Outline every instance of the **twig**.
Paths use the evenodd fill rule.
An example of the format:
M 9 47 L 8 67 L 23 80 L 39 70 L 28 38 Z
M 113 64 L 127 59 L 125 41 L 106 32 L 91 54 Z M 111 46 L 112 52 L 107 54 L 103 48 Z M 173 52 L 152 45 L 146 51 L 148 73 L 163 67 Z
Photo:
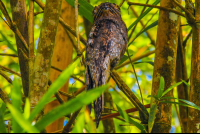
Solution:
M 80 108 L 78 111 L 74 112 L 70 118 L 67 123 L 64 127 L 62 133 L 66 133 L 70 132 L 71 127 L 73 123 L 74 123 L 76 118 L 81 110 Z
M 119 112 L 111 114 L 101 117 L 101 120 L 104 120 L 109 118 L 113 118 L 119 116 L 120 116 Z M 136 108 L 133 108 L 125 110 L 127 112 L 125 113 L 130 113 L 138 111 L 138 109 Z M 144 105 L 145 108 L 150 108 L 150 104 L 146 104 L 148 105 Z
M 0 8 L 2 12 L 3 13 L 5 18 L 7 19 L 5 20 L 4 20 L 9 26 L 12 31 L 17 35 L 22 42 L 22 43 L 24 46 L 24 47 L 28 53 L 28 46 L 20 31 L 19 30 L 16 25 L 11 19 L 7 11 L 5 6 L 1 0 L 0 1 Z
M 128 63 L 134 62 L 148 56 L 155 53 L 155 49 L 154 51 L 147 52 L 147 53 L 137 57 L 132 58 L 130 62 L 130 60 L 126 60 L 125 62 L 120 65 L 116 67 L 115 66 L 115 70 L 116 70 L 124 66 L 130 64 Z
M 60 97 L 59 93 L 56 93 L 54 94 L 57 99 L 61 105 L 62 104 L 64 103 L 64 102 L 62 98 Z
M 41 12 L 36 12 L 35 11 L 34 16 L 37 16 L 39 14 L 44 13 L 44 11 L 39 11 Z
M 138 86 L 138 87 L 140 91 L 141 99 L 143 104 L 144 104 L 143 99 L 142 93 L 139 83 L 137 75 L 133 64 L 131 61 L 131 60 L 128 50 L 126 50 L 126 51 L 128 55 L 128 57 L 131 63 L 132 68 L 134 72 L 135 76 Z
M 2 90 L 0 87 L 0 97 L 5 104 L 8 103 L 12 104 L 11 103 L 11 101 L 7 96 Z
M 14 74 L 20 77 L 22 76 L 18 73 L 14 71 L 13 71 L 10 69 L 6 67 L 0 65 L 0 68 L 4 71 Z
M 192 29 L 189 34 L 187 36 L 183 42 L 183 47 L 184 49 L 188 40 L 192 34 Z
M 60 94 L 70 98 L 74 98 L 74 96 L 73 95 L 62 91 L 58 91 Z
M 12 84 L 12 80 L 0 70 L 0 75 L 6 79 L 10 84 Z
M 12 54 L 0 53 L 1 56 L 9 56 L 14 57 L 18 57 L 18 55 L 14 54 Z
M 172 12 L 184 17 L 186 16 L 182 13 L 176 10 L 174 10 L 169 8 L 158 6 L 146 4 L 136 3 L 131 2 L 127 2 L 129 6 L 132 5 L 144 6 L 148 7 L 157 8 L 161 10 L 164 10 Z
M 85 84 L 85 82 L 73 75 L 71 77 L 77 80 L 83 84 Z M 54 66 L 52 66 L 50 67 L 60 72 L 64 71 Z
M 122 1 L 119 5 L 119 7 L 121 7 L 125 1 L 126 0 L 122 0 Z
M 78 17 L 78 0 L 73 1 L 75 2 L 74 6 L 75 4 L 75 20 L 76 30 L 77 44 L 78 48 L 77 55 L 80 56 L 81 55 L 80 50 L 79 36 L 79 30 Z
M 129 42 L 128 47 L 131 43 L 132 45 L 132 42 L 134 42 L 136 38 L 140 35 L 143 30 L 154 16 L 156 14 L 157 14 L 158 11 L 156 11 L 147 22 L 140 31 L 140 33 L 139 31 L 135 37 L 134 37 L 132 41 Z M 152 44 L 155 46 L 155 42 L 151 37 L 150 39 Z

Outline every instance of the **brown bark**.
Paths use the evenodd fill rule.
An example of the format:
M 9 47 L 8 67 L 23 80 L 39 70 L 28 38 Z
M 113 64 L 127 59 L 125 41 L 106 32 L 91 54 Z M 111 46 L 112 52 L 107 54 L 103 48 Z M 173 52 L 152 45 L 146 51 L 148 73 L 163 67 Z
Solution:
M 191 82 L 190 101 L 194 103 L 199 106 L 200 106 L 200 69 L 200 32 L 200 24 L 198 23 L 194 23 L 196 24 L 192 25 L 192 30 L 193 34 L 192 41 L 192 57 L 191 74 Z M 195 133 L 200 132 L 200 111 L 198 110 L 193 109 L 189 108 L 189 115 L 188 128 L 188 132 L 193 133 Z M 200 22 L 200 0 L 196 0 L 195 5 L 196 5 L 196 9 L 195 11 L 196 13 L 195 18 L 197 22 Z
M 165 90 L 174 84 L 175 76 L 176 63 L 177 45 L 178 41 L 179 21 L 180 18 L 175 14 L 171 12 L 167 11 L 161 10 L 159 16 L 158 30 L 155 55 L 154 69 L 153 78 L 152 91 L 152 95 L 156 95 L 159 89 L 160 77 L 163 76 L 165 81 Z M 153 133 L 169 133 L 171 126 L 172 111 L 172 107 L 171 104 L 161 104 L 161 102 L 158 106 L 158 111 L 156 115 L 156 118 L 152 132 Z M 161 0 L 160 4 L 163 7 L 174 9 L 176 7 L 172 2 L 171 0 Z M 166 96 L 172 96 L 172 91 L 165 95 Z M 151 99 L 151 105 L 154 101 L 154 99 Z
M 27 44 L 29 40 L 28 37 L 28 33 L 27 18 L 26 1 L 27 0 L 11 0 L 10 2 L 13 19 L 13 22 L 17 24 L 16 25 L 18 28 L 21 34 L 24 38 Z M 16 39 L 17 48 L 18 52 L 19 62 L 22 79 L 22 82 L 24 94 L 26 96 L 28 96 L 29 84 L 29 72 L 28 57 L 28 52 L 24 46 L 22 42 L 17 35 L 15 35 Z
M 181 82 L 179 81 L 185 80 L 186 82 L 187 78 L 186 61 L 185 57 L 185 53 L 183 45 L 183 40 L 182 31 L 181 27 L 180 27 L 178 43 L 177 53 L 176 70 L 176 82 Z M 182 125 L 181 128 L 183 133 L 185 133 L 187 130 L 187 123 L 188 109 L 187 107 L 181 106 L 179 104 L 179 111 L 181 119 L 181 121 L 180 119 Z M 183 83 L 177 87 L 178 97 L 179 99 L 183 99 L 188 100 L 188 90 L 187 85 L 186 85 Z
M 52 59 L 52 66 L 54 66 L 59 68 L 63 70 L 71 63 L 73 50 L 72 42 L 70 40 L 67 34 L 63 28 L 61 24 L 59 24 L 58 27 L 57 33 L 56 35 L 55 46 Z M 66 22 L 72 27 L 74 28 L 75 27 L 74 12 L 74 8 L 73 8 L 64 0 L 63 1 L 61 8 L 61 16 L 64 20 Z M 62 117 L 54 122 L 46 128 L 46 131 L 49 132 L 54 132 L 63 128 L 64 118 L 65 117 Z M 54 101 L 50 103 L 45 107 L 45 113 L 46 113 L 55 107 L 59 105 L 59 103 L 58 101 Z M 56 69 L 51 69 L 50 72 L 50 79 L 52 82 L 57 78 L 60 73 L 61 72 L 54 70 Z M 59 91 L 68 92 L 68 81 Z M 67 101 L 67 97 L 61 95 L 62 99 L 65 101 Z
M 56 0 L 58 1 L 52 0 L 47 0 L 46 2 L 46 6 L 45 6 L 43 19 L 42 23 L 40 36 L 37 50 L 37 54 L 35 58 L 34 66 L 33 71 L 33 80 L 31 81 L 33 86 L 31 91 L 30 92 L 30 99 L 32 106 L 35 106 L 43 95 L 46 92 L 49 79 L 49 75 L 51 66 L 51 61 L 54 48 L 55 40 L 56 33 L 59 20 L 59 18 L 61 7 L 62 0 Z

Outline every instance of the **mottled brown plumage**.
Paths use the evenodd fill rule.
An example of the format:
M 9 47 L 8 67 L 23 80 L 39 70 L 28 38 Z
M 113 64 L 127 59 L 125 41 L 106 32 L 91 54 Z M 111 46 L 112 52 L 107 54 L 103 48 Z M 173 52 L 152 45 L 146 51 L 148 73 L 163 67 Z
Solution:
M 127 29 L 125 24 L 122 20 L 121 17 L 120 8 L 115 4 L 108 3 L 106 2 L 94 8 L 93 13 L 94 19 L 94 23 L 89 34 L 86 47 L 86 59 L 85 66 L 86 68 L 85 75 L 87 87 L 87 90 L 94 88 L 98 86 L 106 84 L 107 81 L 110 75 L 110 70 L 114 68 L 117 65 L 124 54 L 127 44 Z M 99 121 L 100 121 L 103 108 L 103 96 L 101 96 L 96 100 L 94 102 L 94 106 L 96 123 L 96 127 L 98 127 Z M 91 110 L 91 105 L 88 105 L 89 109 Z

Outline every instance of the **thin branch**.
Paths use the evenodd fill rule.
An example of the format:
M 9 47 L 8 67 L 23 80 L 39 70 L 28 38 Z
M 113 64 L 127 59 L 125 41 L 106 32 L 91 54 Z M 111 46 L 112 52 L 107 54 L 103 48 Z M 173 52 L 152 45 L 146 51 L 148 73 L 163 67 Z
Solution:
M 73 95 L 62 91 L 58 91 L 60 94 L 70 98 L 74 98 L 74 96 Z
M 119 5 L 119 7 L 121 7 L 125 1 L 126 0 L 122 0 L 122 1 Z
M 187 42 L 191 36 L 192 34 L 192 30 L 191 30 L 183 42 L 183 48 L 185 48 L 187 43 Z
M 143 30 L 148 24 L 151 20 L 157 13 L 159 11 L 156 11 L 147 22 L 140 31 L 140 33 L 139 31 L 135 37 L 134 37 L 132 41 L 130 41 L 128 45 L 129 45 L 133 42 L 134 42 L 136 38 L 140 35 Z M 155 47 L 155 41 L 151 38 L 150 37 L 152 36 L 148 36 L 151 41 L 151 42 Z M 147 31 L 146 30 L 146 32 L 147 32 Z
M 78 78 L 74 75 L 71 76 L 71 77 L 77 80 L 83 84 L 85 84 L 85 82 Z M 60 72 L 64 71 L 54 66 L 52 66 L 50 67 Z
M 22 76 L 18 73 L 6 67 L 0 65 L 0 69 L 2 69 L 2 70 L 16 75 L 20 77 Z
M 62 103 L 63 105 L 64 101 L 60 96 L 59 93 L 56 93 L 54 94 L 57 99 L 61 105 Z
M 113 118 L 119 116 L 120 116 L 119 112 L 111 114 L 101 117 L 101 120 L 104 120 L 109 118 Z M 138 109 L 136 108 L 133 108 L 125 110 L 127 112 L 125 113 L 130 113 L 138 111 Z M 144 105 L 145 108 L 150 108 L 150 104 L 146 104 L 148 105 Z
M 127 2 L 129 6 L 133 5 L 144 6 L 148 7 L 157 8 L 161 10 L 164 10 L 172 12 L 184 17 L 186 16 L 182 13 L 176 10 L 171 9 L 169 8 L 158 6 L 146 4 L 136 3 L 131 2 Z
M 5 104 L 8 103 L 12 104 L 11 103 L 11 101 L 7 96 L 2 90 L 0 87 L 0 97 Z
M 28 46 L 24 38 L 14 22 L 12 21 L 7 11 L 5 6 L 1 0 L 0 1 L 0 8 L 2 12 L 3 13 L 5 18 L 7 19 L 5 20 L 4 21 L 9 24 L 10 29 L 17 35 L 22 42 L 22 43 L 24 46 L 24 47 L 28 53 Z
M 67 123 L 64 127 L 62 133 L 67 133 L 71 131 L 72 130 L 70 130 L 72 125 L 75 121 L 76 117 L 77 117 L 81 110 L 80 108 L 78 111 L 74 112 L 70 118 Z
M 128 57 L 130 61 L 132 68 L 134 72 L 135 76 L 138 86 L 138 87 L 140 91 L 141 99 L 143 104 L 144 104 L 143 99 L 142 93 L 139 83 L 137 75 L 133 64 L 131 61 L 131 60 L 128 50 L 126 50 L 126 51 L 128 55 Z
M 116 70 L 120 68 L 125 66 L 126 65 L 130 64 L 132 62 L 136 62 L 136 61 L 148 56 L 155 53 L 155 49 L 154 51 L 151 51 L 147 53 L 137 57 L 132 58 L 130 62 L 130 60 L 127 60 L 120 65 L 114 68 L 116 69 Z
M 12 54 L 0 53 L 0 56 L 9 56 L 14 57 L 18 57 L 18 55 L 14 54 Z
M 0 75 L 6 79 L 10 84 L 12 84 L 12 80 L 5 74 L 0 70 Z
M 77 55 L 80 56 L 81 55 L 80 51 L 80 47 L 79 36 L 79 29 L 78 16 L 78 0 L 73 1 L 75 2 L 74 6 L 75 4 L 75 20 L 76 30 L 77 44 L 78 48 Z

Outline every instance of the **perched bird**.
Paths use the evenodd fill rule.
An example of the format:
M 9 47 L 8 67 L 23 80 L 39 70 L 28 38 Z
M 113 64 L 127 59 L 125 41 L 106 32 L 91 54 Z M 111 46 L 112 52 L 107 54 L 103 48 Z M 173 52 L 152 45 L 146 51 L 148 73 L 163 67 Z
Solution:
M 94 22 L 88 37 L 86 48 L 85 75 L 87 90 L 106 84 L 110 75 L 110 70 L 111 70 L 117 65 L 124 54 L 127 46 L 127 30 L 126 26 L 121 17 L 120 9 L 118 5 L 111 3 L 105 2 L 107 3 L 103 3 L 98 6 L 94 8 L 93 12 Z M 94 109 L 95 113 L 96 127 L 98 127 L 102 112 L 103 108 L 103 95 L 101 95 L 98 99 L 94 101 Z M 88 106 L 89 108 L 91 112 L 91 104 Z

